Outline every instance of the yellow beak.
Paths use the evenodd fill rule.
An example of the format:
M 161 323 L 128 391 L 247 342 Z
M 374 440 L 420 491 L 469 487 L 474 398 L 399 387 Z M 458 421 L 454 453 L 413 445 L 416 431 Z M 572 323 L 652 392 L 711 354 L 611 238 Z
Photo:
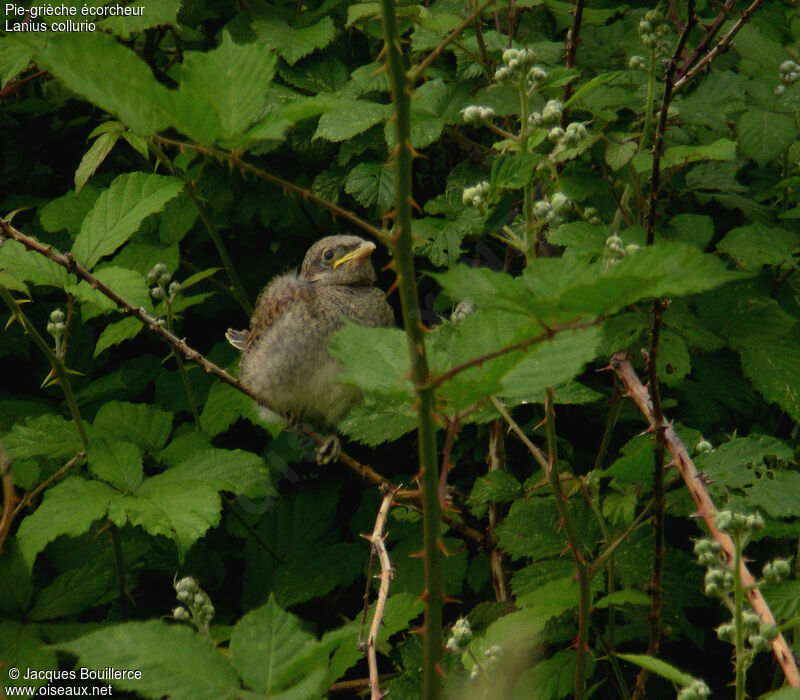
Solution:
M 366 240 L 354 250 L 346 254 L 332 264 L 334 270 L 344 263 L 353 260 L 361 260 L 369 257 L 376 248 L 375 244 Z

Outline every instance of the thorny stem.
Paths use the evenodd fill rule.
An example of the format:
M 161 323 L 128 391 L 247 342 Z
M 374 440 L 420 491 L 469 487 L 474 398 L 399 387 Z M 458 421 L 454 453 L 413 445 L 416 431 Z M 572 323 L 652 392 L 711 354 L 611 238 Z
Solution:
M 368 660 L 371 696 L 371 700 L 381 700 L 385 695 L 380 689 L 376 650 L 377 639 L 383 620 L 385 608 L 388 597 L 390 582 L 394 575 L 394 571 L 385 544 L 387 520 L 396 488 L 390 487 L 384 487 L 384 493 L 382 503 L 378 513 L 372 534 L 363 536 L 370 542 L 373 554 L 378 557 L 381 567 L 379 590 L 366 644 L 360 642 L 359 646 L 365 646 Z
M 393 156 L 396 206 L 394 214 L 395 229 L 391 243 L 411 366 L 411 376 L 417 401 L 419 455 L 422 484 L 425 588 L 424 595 L 425 609 L 423 645 L 423 697 L 427 700 L 437 700 L 441 693 L 440 681 L 442 648 L 443 567 L 440 535 L 441 521 L 441 507 L 438 491 L 438 461 L 434 415 L 436 390 L 430 384 L 430 372 L 427 359 L 412 251 L 411 211 L 412 201 L 412 150 L 410 140 L 410 107 L 411 87 L 415 78 L 422 75 L 437 49 L 408 76 L 404 69 L 393 0 L 381 0 L 384 46 L 392 93 L 395 145 Z
M 15 498 L 13 477 L 11 471 L 11 463 L 2 443 L 0 441 L 0 481 L 2 482 L 3 496 L 3 511 L 0 517 L 0 555 L 3 555 L 3 546 L 10 530 L 12 521 L 15 513 L 14 504 Z
M 744 592 L 741 577 L 734 575 L 734 604 L 733 619 L 735 643 L 735 700 L 745 700 L 746 662 L 744 644 L 743 614 L 744 608 Z M 741 534 L 735 532 L 733 545 L 734 549 L 734 571 L 738 571 L 742 565 L 742 545 Z
M 652 47 L 649 52 L 648 77 L 644 119 L 642 130 L 638 143 L 637 152 L 642 153 L 648 142 L 653 117 L 655 93 L 655 77 L 657 68 L 656 51 Z M 612 231 L 617 232 L 624 216 L 631 198 L 635 190 L 635 185 L 633 181 L 626 185 L 620 198 L 618 207 L 611 225 Z M 633 179 L 637 176 L 632 174 Z
M 716 35 L 735 4 L 736 0 L 727 0 L 721 8 L 720 12 L 692 53 L 685 61 L 677 72 L 677 78 L 681 79 L 684 75 L 706 51 L 708 46 Z
M 54 353 L 47 342 L 42 337 L 22 310 L 18 303 L 6 288 L 0 286 L 0 294 L 14 317 L 20 321 L 26 331 L 48 360 L 56 376 L 64 394 L 66 402 L 77 430 L 84 451 L 88 449 L 88 439 L 77 403 L 75 399 L 63 360 Z M 4 220 L 0 219 L 0 224 L 5 224 Z
M 548 388 L 546 392 L 545 409 L 546 431 L 549 456 L 547 474 L 550 480 L 559 513 L 576 566 L 579 589 L 578 631 L 575 642 L 576 654 L 574 696 L 575 700 L 582 700 L 585 692 L 586 665 L 588 648 L 588 634 L 591 611 L 590 568 L 583 554 L 583 546 L 579 538 L 561 486 L 558 470 L 557 444 L 555 431 L 554 396 L 552 389 Z
M 654 657 L 658 654 L 661 636 L 660 623 L 663 589 L 664 531 L 665 502 L 664 497 L 664 456 L 665 452 L 663 430 L 656 430 L 654 434 L 655 445 L 654 454 L 653 486 L 654 526 L 653 570 L 650 586 L 650 607 L 648 615 L 649 635 L 647 654 Z M 657 425 L 663 425 L 664 421 L 657 366 L 659 345 L 663 314 L 668 305 L 668 301 L 656 300 L 652 306 L 653 319 L 651 327 L 647 369 L 653 412 Z M 644 697 L 649 671 L 643 668 L 638 673 L 635 688 L 632 696 L 634 700 Z
M 735 36 L 749 20 L 764 0 L 754 0 L 742 13 L 741 17 L 725 35 L 720 40 L 717 45 L 692 67 L 688 69 L 684 69 L 684 73 L 680 79 L 676 81 L 673 89 L 673 93 L 681 89 L 700 72 L 709 66 L 712 61 L 721 53 L 727 49 Z
M 123 552 L 119 530 L 115 524 L 110 523 L 110 531 L 114 555 L 115 567 L 117 572 L 118 594 L 120 604 L 122 620 L 127 620 L 129 616 L 127 595 L 125 588 L 125 570 Z
M 567 36 L 567 42 L 565 48 L 565 66 L 568 68 L 574 68 L 576 61 L 577 48 L 579 41 L 579 37 L 585 0 L 576 0 L 575 5 L 572 11 L 573 17 L 572 25 Z M 564 86 L 562 100 L 565 105 L 573 93 L 573 83 L 571 81 Z M 562 119 L 562 127 L 566 126 L 567 114 L 566 116 L 566 109 Z
M 498 503 L 492 502 L 489 506 L 488 514 L 489 522 L 489 538 L 491 543 L 489 552 L 490 566 L 495 597 L 498 602 L 505 602 L 511 599 L 501 551 L 497 548 L 495 540 L 495 531 L 500 519 L 498 511 Z M 487 465 L 489 473 L 503 469 L 505 460 L 502 425 L 501 419 L 495 419 L 490 426 L 489 447 L 487 457 Z
M 648 391 L 640 382 L 628 360 L 627 354 L 623 352 L 612 355 L 610 367 L 616 372 L 622 383 L 653 431 L 659 430 L 663 431 L 665 445 L 687 488 L 697 507 L 697 515 L 703 519 L 710 533 L 721 545 L 723 562 L 741 579 L 741 584 L 751 605 L 764 624 L 775 624 L 775 619 L 754 578 L 742 560 L 736 569 L 735 549 L 730 536 L 718 530 L 715 523 L 716 508 L 685 446 L 666 419 L 660 424 L 656 422 Z M 800 675 L 792 652 L 781 633 L 771 642 L 774 654 L 783 671 L 789 687 L 800 688 Z
M 200 416 L 197 404 L 181 354 L 177 352 L 175 348 L 171 348 L 171 353 L 175 360 L 187 397 L 195 426 L 198 430 L 202 429 L 200 420 Z M 174 333 L 174 314 L 172 310 L 172 305 L 169 299 L 167 290 L 164 290 L 164 302 L 167 314 L 167 328 L 170 333 Z
M 696 22 L 695 7 L 695 0 L 687 0 L 687 21 L 680 35 L 672 56 L 668 63 L 664 83 L 664 88 L 657 127 L 654 139 L 650 187 L 646 242 L 648 246 L 653 244 L 655 236 L 655 228 L 660 181 L 660 164 L 669 108 L 673 94 L 673 83 L 678 61 L 686 44 L 688 37 Z

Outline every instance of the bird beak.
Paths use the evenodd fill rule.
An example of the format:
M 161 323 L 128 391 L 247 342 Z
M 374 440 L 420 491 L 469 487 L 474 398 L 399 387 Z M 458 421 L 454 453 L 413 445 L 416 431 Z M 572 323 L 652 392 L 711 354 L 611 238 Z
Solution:
M 353 260 L 361 260 L 369 257 L 376 248 L 375 244 L 369 241 L 365 241 L 354 250 L 346 254 L 332 264 L 334 270 L 344 263 Z

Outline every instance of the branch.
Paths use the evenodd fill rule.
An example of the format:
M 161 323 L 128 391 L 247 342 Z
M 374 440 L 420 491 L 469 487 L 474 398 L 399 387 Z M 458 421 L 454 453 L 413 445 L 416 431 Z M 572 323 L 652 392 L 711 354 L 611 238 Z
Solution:
M 660 163 L 667 122 L 668 110 L 674 93 L 673 88 L 673 83 L 678 61 L 682 53 L 689 35 L 697 20 L 695 13 L 695 0 L 688 0 L 687 5 L 688 19 L 680 35 L 673 54 L 668 63 L 665 77 L 663 94 L 656 133 L 654 138 L 650 188 L 646 244 L 651 246 L 654 241 L 660 181 Z
M 525 349 L 532 345 L 553 337 L 556 333 L 568 330 L 578 330 L 598 325 L 602 319 L 595 319 L 590 321 L 575 321 L 549 328 L 543 333 L 539 335 L 500 349 L 490 352 L 466 362 L 438 375 L 432 376 L 429 380 L 428 386 L 435 389 L 451 379 L 456 375 L 473 367 L 481 365 L 487 361 L 511 352 Z
M 488 6 L 494 4 L 495 0 L 485 0 L 457 27 L 441 42 L 431 52 L 423 61 L 409 70 L 407 78 L 410 85 L 414 85 L 422 76 L 430 64 L 443 52 L 446 47 L 470 25 Z
M 692 53 L 677 72 L 677 78 L 681 79 L 689 69 L 698 59 L 701 54 L 706 51 L 707 47 L 716 35 L 735 4 L 736 0 L 727 0 L 720 13 L 708 29 L 704 36 L 695 48 Z
M 664 481 L 664 457 L 665 447 L 663 433 L 660 429 L 654 433 L 655 446 L 654 453 L 653 486 L 654 524 L 653 568 L 650 589 L 650 606 L 648 614 L 649 634 L 647 656 L 658 656 L 661 638 L 660 622 L 663 592 L 664 530 L 665 504 Z M 664 310 L 668 307 L 668 302 L 663 300 L 654 300 L 652 307 L 653 311 L 647 367 L 654 419 L 657 425 L 665 424 L 657 369 L 659 345 Z M 646 683 L 650 673 L 648 669 L 642 667 L 637 675 L 632 700 L 637 700 L 645 696 Z M 693 5 L 693 0 L 688 1 Z
M 663 431 L 664 441 L 673 461 L 697 506 L 697 515 L 703 518 L 711 534 L 721 544 L 723 560 L 733 570 L 735 558 L 735 548 L 729 535 L 718 531 L 714 522 L 716 508 L 686 448 L 670 424 L 663 420 L 660 424 L 655 419 L 649 393 L 639 380 L 630 364 L 626 353 L 618 353 L 611 357 L 611 365 L 653 431 Z M 757 586 L 756 581 L 742 560 L 738 573 L 751 605 L 764 624 L 775 624 L 775 618 Z M 800 687 L 800 676 L 793 654 L 782 634 L 772 641 L 773 652 L 784 673 L 789 686 L 795 688 Z
M 673 93 L 681 89 L 700 72 L 706 68 L 718 55 L 727 49 L 735 36 L 749 20 L 754 12 L 759 8 L 764 0 L 754 0 L 750 6 L 744 10 L 741 17 L 728 32 L 720 40 L 715 47 L 700 60 L 695 66 L 690 69 L 685 71 L 684 75 L 676 82 L 673 88 Z
M 3 497 L 3 510 L 0 519 L 0 555 L 3 555 L 3 545 L 10 531 L 15 512 L 14 507 L 14 503 L 16 498 L 13 479 L 11 472 L 11 463 L 2 443 L 0 441 L 0 480 L 2 481 Z
M 377 639 L 383 619 L 386 602 L 388 598 L 389 585 L 394 573 L 385 544 L 387 518 L 397 487 L 383 487 L 384 494 L 372 534 L 362 536 L 370 542 L 373 554 L 378 557 L 381 567 L 379 591 L 367 641 L 365 645 L 360 639 L 359 647 L 366 651 L 369 669 L 371 700 L 381 700 L 385 695 L 380 689 L 376 650 Z M 371 585 L 368 580 L 367 586 Z
M 495 531 L 500 519 L 498 511 L 498 504 L 493 502 L 489 506 L 488 514 L 490 547 L 489 556 L 492 579 L 496 600 L 500 602 L 508 602 L 511 598 L 506 574 L 504 566 L 502 553 L 497 546 L 495 538 Z M 505 461 L 505 452 L 503 439 L 502 422 L 495 418 L 490 427 L 489 446 L 487 456 L 487 465 L 489 473 L 503 469 Z
M 572 25 L 567 35 L 567 40 L 565 48 L 565 64 L 566 68 L 573 68 L 576 63 L 576 58 L 579 32 L 581 27 L 584 4 L 584 0 L 576 0 L 575 5 L 572 11 L 573 17 Z M 565 105 L 573 92 L 572 80 L 565 85 L 562 100 Z M 566 126 L 566 111 L 562 121 L 562 126 Z

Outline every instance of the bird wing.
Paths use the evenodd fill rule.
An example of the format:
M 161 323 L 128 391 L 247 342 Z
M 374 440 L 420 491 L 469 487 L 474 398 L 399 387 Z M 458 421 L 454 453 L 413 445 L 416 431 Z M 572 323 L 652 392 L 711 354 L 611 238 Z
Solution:
M 294 273 L 288 273 L 275 278 L 260 294 L 256 305 L 256 309 L 251 321 L 251 328 L 246 343 L 249 344 L 276 324 L 290 309 L 294 309 L 299 318 L 305 318 L 309 315 L 309 311 L 313 306 L 313 299 L 315 291 L 312 285 L 302 280 Z
M 239 350 L 243 350 L 245 349 L 249 331 L 242 331 L 231 329 L 229 328 L 226 333 L 226 338 L 231 345 Z

